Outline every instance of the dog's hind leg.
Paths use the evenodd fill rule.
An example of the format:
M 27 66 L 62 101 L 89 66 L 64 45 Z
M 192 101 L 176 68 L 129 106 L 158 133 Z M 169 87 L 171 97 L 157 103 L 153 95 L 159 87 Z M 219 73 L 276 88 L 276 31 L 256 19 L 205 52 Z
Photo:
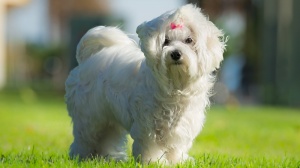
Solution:
M 127 160 L 126 146 L 127 142 L 127 136 L 126 138 L 127 133 L 121 126 L 115 125 L 109 125 L 104 127 L 100 130 L 92 129 L 82 130 L 83 127 L 79 127 L 82 129 L 74 129 L 74 141 L 70 148 L 70 157 L 73 158 L 79 157 L 80 160 L 84 159 L 89 158 L 103 157 L 107 159 L 112 158 L 118 160 Z
M 85 127 L 77 127 L 77 125 L 78 124 L 74 123 L 73 136 L 74 134 L 74 140 L 70 147 L 70 154 L 69 152 L 70 157 L 74 159 L 78 157 L 80 160 L 94 157 L 96 153 L 94 142 L 93 138 L 91 138 L 91 134 L 84 129 L 83 128 Z
M 98 133 L 97 138 L 98 138 L 96 146 L 96 149 L 97 155 L 104 156 L 104 157 L 109 159 L 110 158 L 117 160 L 117 161 L 122 160 L 126 160 L 127 158 L 127 131 L 123 128 L 120 126 L 116 124 L 111 124 L 106 127 L 102 131 Z

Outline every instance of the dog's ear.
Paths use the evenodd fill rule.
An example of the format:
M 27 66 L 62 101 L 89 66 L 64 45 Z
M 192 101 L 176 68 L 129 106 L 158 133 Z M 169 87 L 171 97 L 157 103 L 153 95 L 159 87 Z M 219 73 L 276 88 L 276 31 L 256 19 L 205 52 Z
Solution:
M 148 22 L 145 22 L 138 26 L 136 31 L 140 40 L 140 46 L 142 51 L 147 59 L 146 59 L 148 64 L 155 64 L 156 61 L 155 56 L 157 52 L 156 49 L 156 43 L 157 33 L 155 33 L 156 31 L 155 32 L 156 27 L 150 27 Z
M 189 4 L 180 8 L 178 11 L 179 14 L 182 18 L 190 27 L 194 33 L 198 40 L 195 46 L 201 59 L 205 59 L 205 61 L 201 61 L 207 64 L 200 66 L 209 73 L 210 73 L 219 68 L 220 64 L 223 59 L 223 54 L 226 44 L 225 46 L 226 41 L 224 40 L 224 36 L 222 31 L 217 28 L 201 11 L 201 9 L 191 4 Z
M 208 33 L 206 44 L 209 56 L 210 56 L 212 60 L 211 63 L 211 67 L 214 68 L 210 71 L 213 71 L 217 69 L 219 69 L 221 61 L 223 60 L 223 55 L 225 48 L 226 44 L 226 40 L 222 31 L 215 26 L 212 22 L 208 21 L 208 28 L 210 29 Z
M 137 33 L 139 38 L 140 38 L 140 44 L 141 48 L 144 53 L 148 53 L 150 49 L 150 48 L 147 47 L 152 45 L 148 44 L 151 43 L 153 39 L 153 30 L 151 30 L 147 24 L 147 22 L 145 22 L 143 23 L 137 27 L 136 32 Z

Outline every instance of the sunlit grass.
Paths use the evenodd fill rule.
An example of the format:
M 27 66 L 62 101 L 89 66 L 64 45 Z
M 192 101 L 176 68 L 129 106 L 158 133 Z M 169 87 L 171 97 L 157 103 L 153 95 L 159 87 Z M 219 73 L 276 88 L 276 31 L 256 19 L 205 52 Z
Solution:
M 195 141 L 190 153 L 196 160 L 192 163 L 183 163 L 177 167 L 300 167 L 300 110 L 296 109 L 265 107 L 236 107 L 232 108 L 218 107 L 214 107 L 207 112 L 207 120 L 203 129 L 200 135 Z M 142 167 L 130 157 L 128 162 L 119 162 L 99 160 L 93 160 L 82 162 L 68 159 L 68 149 L 72 139 L 71 119 L 68 117 L 62 94 L 58 95 L 47 93 L 38 94 L 29 89 L 22 89 L 24 90 L 13 92 L 0 92 L 0 167 L 111 167 Z M 155 164 L 147 167 L 163 167 L 163 166 Z
M 66 152 L 68 143 L 72 140 L 71 133 L 71 121 L 66 112 L 63 98 L 53 96 L 47 97 L 49 98 L 35 96 L 35 98 L 30 101 L 25 100 L 22 91 L 19 93 L 12 93 L 12 95 L 7 93 L 0 93 L 0 121 L 1 125 L 0 130 L 0 152 L 17 151 L 23 151 L 34 149 L 38 151 L 49 152 L 54 151 L 62 154 Z
M 191 152 L 193 154 L 198 152 L 197 149 L 201 149 L 202 152 L 230 154 L 237 156 L 266 156 L 271 158 L 274 157 L 287 157 L 300 156 L 300 109 L 292 109 L 264 107 L 265 108 L 253 107 L 244 107 L 229 110 L 225 108 L 214 108 L 207 113 L 207 121 L 203 130 L 199 137 L 198 137 L 194 146 Z

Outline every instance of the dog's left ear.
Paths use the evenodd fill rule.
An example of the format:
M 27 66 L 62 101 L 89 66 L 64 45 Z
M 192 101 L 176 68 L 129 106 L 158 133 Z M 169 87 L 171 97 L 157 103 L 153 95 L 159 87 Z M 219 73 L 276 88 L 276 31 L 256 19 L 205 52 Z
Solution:
M 212 22 L 208 21 L 208 27 L 209 29 L 207 38 L 206 43 L 207 48 L 209 57 L 211 57 L 211 68 L 214 68 L 210 70 L 213 71 L 217 69 L 219 69 L 221 61 L 223 60 L 223 55 L 225 48 L 226 44 L 226 39 L 224 39 L 224 35 L 222 31 L 217 28 Z
M 225 49 L 226 43 L 223 32 L 219 29 L 202 13 L 200 8 L 196 8 L 198 7 L 191 5 L 186 5 L 185 7 L 189 14 L 192 19 L 194 24 L 191 24 L 194 28 L 197 38 L 202 42 L 199 42 L 197 47 L 199 47 L 198 50 L 202 53 L 201 57 L 206 59 L 206 71 L 207 69 L 209 74 L 210 73 L 214 71 L 220 67 L 220 64 L 223 59 L 223 54 Z

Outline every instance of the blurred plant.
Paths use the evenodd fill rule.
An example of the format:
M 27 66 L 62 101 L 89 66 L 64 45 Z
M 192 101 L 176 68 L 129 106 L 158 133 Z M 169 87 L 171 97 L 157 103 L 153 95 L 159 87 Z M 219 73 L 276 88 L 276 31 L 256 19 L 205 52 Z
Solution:
M 51 85 L 47 87 L 52 87 L 55 89 L 62 89 L 64 85 L 63 85 L 66 72 L 65 69 L 66 69 L 64 65 L 66 64 L 65 53 L 65 47 L 61 45 L 47 45 L 31 43 L 26 44 L 26 52 L 28 63 L 28 71 L 30 79 L 30 84 L 34 87 L 38 87 L 38 85 L 43 83 L 45 84 L 49 84 Z

